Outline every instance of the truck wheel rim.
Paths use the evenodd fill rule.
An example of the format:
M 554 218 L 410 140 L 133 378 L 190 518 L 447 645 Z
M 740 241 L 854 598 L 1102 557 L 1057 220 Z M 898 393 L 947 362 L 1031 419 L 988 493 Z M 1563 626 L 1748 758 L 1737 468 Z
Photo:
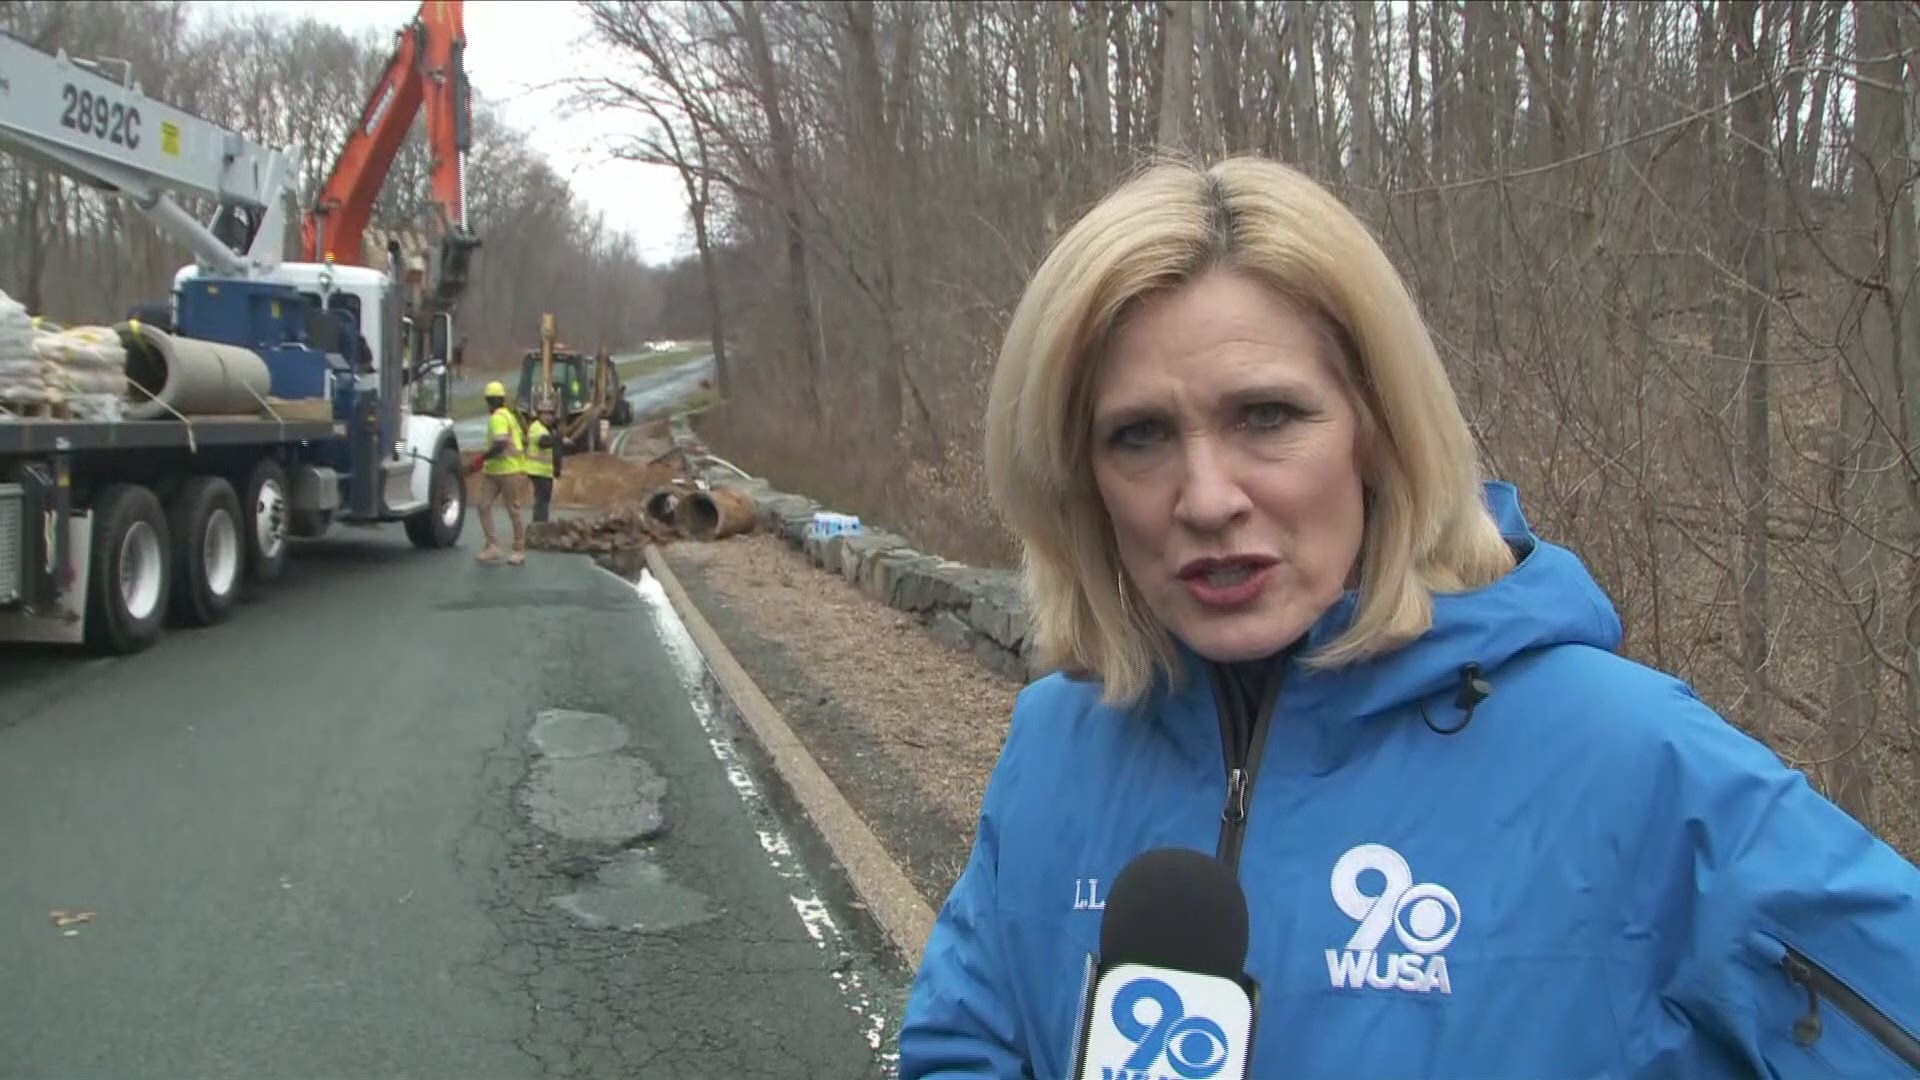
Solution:
M 135 522 L 124 535 L 119 554 L 119 588 L 123 605 L 131 619 L 139 621 L 150 617 L 158 607 L 162 583 L 162 563 L 158 534 L 148 522 Z
M 204 574 L 209 591 L 216 596 L 224 596 L 231 592 L 237 579 L 240 567 L 238 530 L 232 517 L 224 511 L 216 511 L 208 516 L 203 535 L 202 558 Z
M 257 545 L 264 558 L 271 560 L 278 558 L 285 543 L 285 501 L 284 494 L 277 480 L 269 480 L 261 484 L 256 501 L 254 526 Z
M 456 526 L 459 522 L 463 509 L 459 493 L 459 480 L 449 476 L 443 485 L 439 509 L 441 522 L 444 527 L 450 529 Z

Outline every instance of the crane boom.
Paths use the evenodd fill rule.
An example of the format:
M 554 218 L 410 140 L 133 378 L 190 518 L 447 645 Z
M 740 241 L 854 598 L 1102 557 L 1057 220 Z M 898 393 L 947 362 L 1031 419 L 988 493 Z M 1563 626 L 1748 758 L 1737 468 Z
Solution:
M 52 57 L 11 36 L 0 34 L 0 146 L 37 160 L 94 187 L 126 196 L 144 215 L 188 246 L 202 266 L 228 276 L 258 277 L 271 272 L 282 261 L 282 234 L 299 166 L 290 154 L 257 144 L 236 133 L 145 95 L 137 83 L 114 81 L 74 61 L 62 50 Z M 219 208 L 211 226 L 200 223 L 171 197 L 176 192 L 212 200 Z
M 305 259 L 355 265 L 362 263 L 362 245 L 375 201 L 416 116 L 424 106 L 431 159 L 432 220 L 429 233 L 436 246 L 426 299 L 431 310 L 448 310 L 465 288 L 469 256 L 478 243 L 468 229 L 465 184 L 466 156 L 471 144 L 471 95 L 464 65 L 466 43 L 461 0 L 424 0 L 415 18 L 398 33 L 396 48 L 301 227 Z

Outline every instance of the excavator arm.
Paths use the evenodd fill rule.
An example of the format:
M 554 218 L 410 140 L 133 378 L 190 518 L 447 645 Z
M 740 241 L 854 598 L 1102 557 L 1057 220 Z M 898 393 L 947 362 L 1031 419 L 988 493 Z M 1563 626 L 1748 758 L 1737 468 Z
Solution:
M 374 203 L 415 118 L 424 106 L 431 159 L 432 208 L 428 225 L 431 264 L 419 307 L 427 314 L 451 310 L 466 287 L 472 253 L 480 244 L 468 228 L 465 183 L 466 158 L 471 142 L 471 93 L 464 65 L 465 39 L 461 0 L 424 0 L 415 18 L 399 33 L 396 48 L 318 196 L 302 222 L 302 244 L 307 261 L 362 264 L 362 245 Z

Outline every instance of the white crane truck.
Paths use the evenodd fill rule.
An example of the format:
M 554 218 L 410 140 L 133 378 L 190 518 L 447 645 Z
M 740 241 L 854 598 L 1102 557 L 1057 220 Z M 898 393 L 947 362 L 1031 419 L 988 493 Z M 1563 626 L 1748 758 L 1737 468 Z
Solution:
M 288 538 L 317 536 L 334 526 L 400 522 L 416 547 L 439 550 L 456 545 L 466 515 L 462 460 L 447 412 L 450 304 L 413 309 L 404 294 L 396 247 L 389 244 L 387 269 L 281 261 L 298 169 L 289 156 L 144 95 L 137 84 L 104 77 L 98 67 L 0 35 L 0 147 L 124 198 L 192 250 L 196 261 L 176 275 L 167 332 L 182 348 L 168 379 L 221 378 L 219 371 L 193 369 L 190 344 L 203 356 L 241 349 L 264 362 L 271 392 L 245 409 L 169 409 L 158 418 L 88 420 L 53 416 L 0 417 L 0 640 L 84 644 L 109 653 L 133 652 L 155 641 L 168 621 L 202 626 L 225 619 L 244 586 L 276 578 L 288 557 Z M 211 201 L 218 210 L 204 225 L 172 199 L 175 192 Z M 114 327 L 133 346 L 142 330 L 136 321 Z M 467 233 L 456 250 L 464 282 L 464 257 L 477 243 Z

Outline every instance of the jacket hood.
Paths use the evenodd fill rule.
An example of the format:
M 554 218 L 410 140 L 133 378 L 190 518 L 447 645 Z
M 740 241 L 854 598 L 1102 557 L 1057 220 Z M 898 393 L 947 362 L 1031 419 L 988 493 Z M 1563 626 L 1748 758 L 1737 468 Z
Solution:
M 1468 663 L 1490 674 L 1513 656 L 1549 646 L 1576 644 L 1617 651 L 1623 630 L 1614 607 L 1574 553 L 1537 537 L 1526 520 L 1513 484 L 1493 481 L 1483 484 L 1483 499 L 1517 557 L 1517 566 L 1498 581 L 1476 590 L 1434 596 L 1432 625 L 1424 635 L 1390 652 L 1332 670 L 1313 670 L 1290 659 L 1280 699 L 1287 714 L 1307 714 L 1326 723 L 1372 717 L 1445 692 L 1448 710 Z M 1350 626 L 1359 602 L 1358 590 L 1348 590 L 1312 627 L 1303 644 L 1308 653 L 1333 640 Z M 1189 677 L 1173 692 L 1174 706 L 1212 710 L 1206 678 L 1207 662 L 1181 642 L 1177 646 Z

